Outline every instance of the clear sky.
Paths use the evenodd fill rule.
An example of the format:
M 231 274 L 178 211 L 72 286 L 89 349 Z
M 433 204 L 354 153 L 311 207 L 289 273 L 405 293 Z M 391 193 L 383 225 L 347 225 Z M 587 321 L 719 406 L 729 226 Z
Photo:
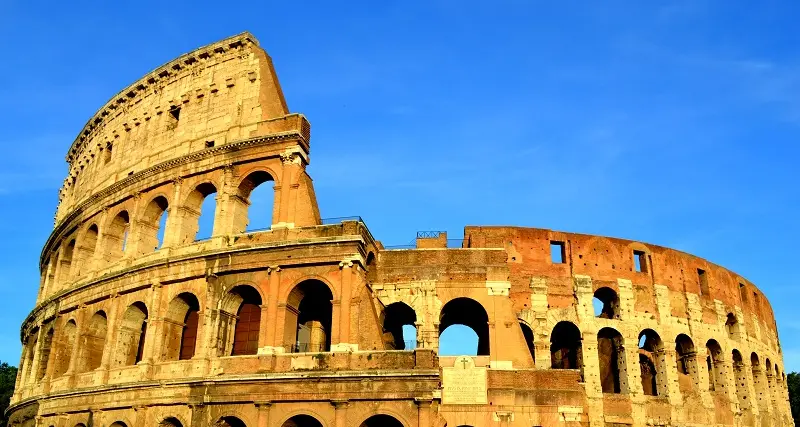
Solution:
M 457 238 L 465 225 L 511 224 L 622 237 L 681 249 L 730 268 L 757 284 L 768 295 L 777 316 L 787 371 L 800 370 L 800 321 L 793 307 L 800 297 L 797 274 L 800 134 L 800 1 L 735 2 L 716 0 L 566 2 L 441 0 L 389 2 L 212 2 L 109 2 L 0 0 L 0 147 L 0 270 L 0 360 L 19 363 L 19 325 L 34 304 L 39 278 L 36 259 L 52 227 L 58 189 L 66 173 L 65 152 L 87 119 L 110 97 L 155 67 L 194 48 L 246 30 L 254 34 L 273 59 L 291 111 L 305 113 L 313 126 L 311 171 L 323 217 L 360 215 L 384 244 L 407 244 L 418 230 L 445 230 Z

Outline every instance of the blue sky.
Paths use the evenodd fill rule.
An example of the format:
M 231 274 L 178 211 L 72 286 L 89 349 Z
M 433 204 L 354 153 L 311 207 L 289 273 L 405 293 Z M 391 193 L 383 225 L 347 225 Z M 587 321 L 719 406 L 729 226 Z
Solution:
M 194 48 L 246 30 L 254 34 L 274 60 L 291 111 L 306 113 L 313 126 L 311 171 L 323 217 L 362 215 L 374 235 L 388 244 L 407 244 L 418 230 L 445 230 L 458 237 L 464 225 L 512 224 L 623 237 L 678 248 L 731 268 L 759 285 L 773 304 L 780 329 L 787 371 L 800 370 L 800 321 L 792 309 L 800 294 L 795 268 L 798 242 L 800 94 L 800 34 L 796 30 L 800 3 L 793 1 L 554 2 L 437 0 L 420 2 L 257 2 L 241 3 L 123 2 L 45 2 L 0 0 L 0 41 L 4 57 L 0 69 L 0 147 L 0 269 L 0 359 L 18 363 L 20 352 L 18 326 L 33 305 L 38 285 L 37 256 L 50 231 L 59 187 L 66 173 L 65 152 L 85 122 L 108 98 L 156 66 Z

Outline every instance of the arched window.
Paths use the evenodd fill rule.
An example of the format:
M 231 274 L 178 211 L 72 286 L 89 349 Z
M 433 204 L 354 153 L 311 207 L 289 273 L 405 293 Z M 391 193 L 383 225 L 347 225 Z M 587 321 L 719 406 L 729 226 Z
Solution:
M 129 306 L 123 314 L 117 339 L 115 352 L 112 364 L 113 367 L 134 365 L 142 360 L 147 328 L 148 311 L 144 303 L 140 302 L 135 302 Z
M 43 341 L 39 350 L 39 358 L 38 371 L 36 376 L 36 380 L 38 381 L 42 380 L 45 376 L 47 372 L 47 367 L 49 360 L 51 352 L 54 333 L 52 325 L 45 334 Z
M 607 287 L 601 287 L 595 291 L 593 301 L 594 315 L 599 318 L 612 319 L 619 319 L 619 299 L 616 292 L 612 289 Z
M 622 336 L 617 330 L 607 327 L 601 329 L 598 333 L 597 342 L 598 354 L 600 373 L 600 380 L 603 393 L 620 393 L 627 392 L 627 386 L 621 377 L 620 372 L 626 372 L 625 360 L 624 341 Z
M 72 260 L 76 243 L 74 239 L 71 239 L 60 253 L 57 276 L 59 285 L 63 286 L 64 283 L 68 282 L 71 277 L 71 272 Z
M 744 409 L 750 409 L 750 399 L 748 399 L 748 384 L 747 375 L 745 371 L 745 367 L 742 355 L 738 350 L 734 349 L 732 352 L 733 366 L 736 379 L 736 393 L 740 406 Z
M 287 420 L 283 423 L 281 427 L 324 427 L 318 420 L 313 417 L 309 415 L 296 415 Z
M 332 314 L 332 303 L 333 295 L 326 284 L 318 280 L 306 280 L 297 285 L 288 296 L 286 304 L 285 328 L 285 341 L 292 352 L 325 352 L 330 350 L 331 340 Z
M 187 360 L 192 358 L 195 353 L 199 319 L 199 303 L 197 298 L 191 293 L 181 293 L 171 301 L 168 307 L 164 325 L 164 332 L 165 336 L 162 356 L 163 360 Z
M 130 226 L 130 221 L 128 212 L 123 210 L 117 214 L 104 234 L 104 238 L 106 242 L 105 247 L 105 261 L 112 262 L 121 258 L 127 248 L 129 242 Z
M 578 369 L 582 370 L 583 366 L 582 359 L 582 339 L 580 331 L 573 323 L 567 321 L 563 321 L 556 324 L 551 334 L 550 340 L 551 364 L 552 369 Z
M 640 366 L 643 391 L 645 395 L 657 396 L 666 394 L 666 386 L 663 375 L 664 359 L 663 344 L 657 333 L 650 329 L 646 329 L 639 334 L 639 362 Z
M 764 375 L 766 382 L 765 386 L 767 394 L 767 397 L 764 399 L 768 402 L 772 403 L 773 389 L 774 386 L 773 381 L 773 369 L 772 364 L 769 358 L 765 358 L 765 368 Z
M 708 355 L 706 361 L 706 363 L 709 375 L 709 390 L 724 392 L 725 388 L 725 370 L 722 350 L 719 344 L 716 340 L 711 339 L 707 342 L 706 347 Z
M 158 196 L 149 202 L 142 216 L 141 222 L 137 223 L 139 238 L 139 253 L 144 254 L 152 252 L 163 246 L 166 229 L 168 202 L 166 198 L 162 196 Z
M 238 188 L 237 198 L 234 199 L 235 203 L 233 213 L 234 225 L 234 233 L 240 233 L 248 231 L 253 231 L 265 229 L 269 229 L 273 221 L 275 208 L 274 199 L 274 189 L 272 185 L 261 185 L 267 182 L 272 182 L 274 181 L 271 175 L 263 171 L 255 171 L 247 176 L 241 183 Z
M 727 314 L 726 323 L 725 325 L 730 339 L 737 339 L 739 331 L 739 326 L 738 321 L 736 317 L 732 312 Z
M 767 391 L 765 383 L 764 372 L 757 354 L 754 351 L 751 355 L 751 365 L 753 384 L 759 408 L 766 408 L 767 404 L 767 400 L 765 397 Z
M 395 302 L 385 307 L 384 314 L 383 330 L 388 349 L 404 350 L 416 348 L 416 315 L 413 309 L 403 302 Z
M 236 417 L 230 416 L 223 417 L 214 425 L 217 427 L 247 427 L 243 421 Z
M 85 232 L 79 246 L 78 252 L 79 254 L 76 265 L 76 276 L 80 276 L 86 272 L 92 270 L 94 255 L 97 247 L 98 235 L 99 231 L 96 224 L 92 224 Z
M 34 361 L 36 356 L 38 344 L 38 339 L 39 329 L 35 328 L 29 335 L 28 340 L 26 347 L 26 351 L 24 365 L 23 381 L 28 382 L 32 379 L 33 373 Z
M 126 423 L 125 423 L 121 421 L 116 421 L 109 426 L 112 427 L 127 427 Z
M 173 417 L 168 417 L 159 423 L 158 427 L 183 427 L 182 423 L 177 418 Z
M 261 311 L 262 299 L 260 294 L 254 287 L 247 285 L 237 285 L 223 298 L 221 316 L 225 317 L 220 321 L 220 337 L 226 345 L 222 354 L 236 356 L 257 354 L 261 322 Z
M 676 367 L 679 379 L 679 386 L 682 391 L 699 390 L 698 370 L 696 356 L 696 351 L 693 342 L 689 336 L 681 334 L 676 337 Z
M 184 244 L 207 239 L 212 237 L 215 223 L 217 189 L 212 183 L 202 183 L 193 190 L 188 197 L 182 209 L 183 221 L 183 229 L 181 235 L 181 243 Z
M 377 282 L 377 270 L 375 264 L 375 257 L 374 253 L 370 252 L 366 259 L 366 268 L 365 266 L 367 283 L 371 284 Z
M 84 335 L 81 348 L 79 350 L 80 357 L 77 361 L 77 373 L 95 370 L 101 366 L 105 345 L 107 333 L 107 315 L 102 311 L 98 311 L 90 319 L 86 333 Z
M 536 361 L 535 354 L 535 346 L 534 335 L 532 329 L 524 322 L 520 321 L 519 324 L 527 347 L 531 356 L 534 366 Z
M 392 416 L 386 415 L 380 414 L 382 415 L 375 415 L 371 417 L 361 423 L 360 427 L 404 427 L 402 423 Z
M 56 355 L 54 361 L 53 374 L 53 378 L 60 377 L 66 373 L 70 365 L 77 332 L 77 326 L 75 320 L 70 320 L 66 322 L 59 335 L 59 341 L 56 347 Z
M 471 298 L 460 297 L 451 300 L 442 307 L 439 328 L 439 355 L 471 355 L 482 356 L 490 354 L 488 314 L 481 304 Z M 476 335 L 477 343 L 473 345 L 475 341 L 469 342 L 469 329 Z M 461 329 L 456 325 L 462 325 Z

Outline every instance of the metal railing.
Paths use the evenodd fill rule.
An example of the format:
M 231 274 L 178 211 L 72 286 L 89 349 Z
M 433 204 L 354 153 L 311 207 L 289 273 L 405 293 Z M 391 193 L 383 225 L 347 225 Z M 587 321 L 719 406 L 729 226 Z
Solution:
M 364 222 L 360 216 L 346 216 L 342 217 L 325 218 L 321 219 L 321 225 L 327 225 L 340 223 L 346 221 L 353 221 Z
M 435 238 L 439 238 L 441 234 L 446 233 L 445 231 L 417 231 L 416 238 L 421 239 Z

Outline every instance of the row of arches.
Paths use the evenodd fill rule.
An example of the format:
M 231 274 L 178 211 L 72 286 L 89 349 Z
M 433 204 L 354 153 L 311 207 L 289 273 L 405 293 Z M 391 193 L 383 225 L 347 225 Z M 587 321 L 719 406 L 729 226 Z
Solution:
M 211 182 L 203 182 L 194 186 L 184 198 L 176 202 L 167 194 L 156 194 L 136 212 L 132 202 L 125 203 L 110 217 L 101 222 L 91 222 L 64 240 L 63 244 L 46 259 L 41 285 L 46 292 L 55 285 L 66 283 L 92 270 L 114 262 L 126 255 L 139 256 L 155 251 L 165 246 L 183 245 L 202 240 L 224 232 L 233 234 L 270 228 L 275 207 L 274 198 L 273 176 L 268 171 L 258 170 L 250 173 L 240 180 L 233 195 L 225 199 L 233 223 L 223 231 L 217 224 L 217 205 L 222 199 L 218 195 L 218 186 Z
M 698 362 L 698 354 L 691 338 L 685 334 L 679 334 L 675 340 L 675 369 L 682 391 L 688 392 L 701 390 L 699 371 L 700 364 L 705 365 L 708 375 L 707 390 L 724 392 L 727 384 L 727 362 L 720 344 L 714 338 L 706 342 L 706 359 Z M 632 385 L 628 383 L 634 376 L 624 374 L 635 368 L 633 361 L 626 360 L 631 353 L 626 351 L 624 338 L 615 328 L 604 327 L 597 333 L 597 348 L 599 367 L 599 381 L 603 393 L 630 393 Z M 664 396 L 668 394 L 667 378 L 669 369 L 664 344 L 659 335 L 651 329 L 645 329 L 639 333 L 636 352 L 642 391 L 645 395 Z M 551 353 L 552 369 L 583 369 L 583 353 L 581 333 L 572 322 L 562 321 L 555 326 L 551 335 Z M 754 389 L 762 401 L 786 390 L 785 374 L 767 358 L 762 369 L 757 353 L 753 352 L 750 359 Z M 735 377 L 736 394 L 741 405 L 747 409 L 750 405 L 749 381 L 741 353 L 735 349 L 730 354 Z
M 377 414 L 369 417 L 360 423 L 358 427 L 405 427 L 404 424 L 391 415 L 383 414 Z M 313 416 L 306 414 L 299 414 L 290 417 L 281 424 L 281 427 L 324 427 L 323 423 Z M 234 416 L 222 416 L 213 425 L 216 427 L 247 427 L 247 425 L 241 418 Z M 184 424 L 176 417 L 168 417 L 159 422 L 158 427 L 184 427 Z M 127 423 L 123 421 L 117 421 L 112 423 L 109 427 L 128 427 Z M 74 426 L 77 427 L 87 427 L 82 422 Z
M 47 377 L 56 378 L 69 373 L 77 374 L 95 370 L 103 366 L 114 368 L 134 365 L 145 359 L 148 342 L 155 346 L 151 358 L 157 361 L 190 360 L 198 353 L 202 327 L 217 327 L 216 335 L 218 344 L 216 356 L 257 355 L 265 311 L 260 292 L 250 285 L 238 285 L 229 290 L 220 300 L 217 323 L 208 322 L 198 298 L 190 292 L 180 293 L 170 301 L 160 322 L 153 328 L 152 317 L 144 301 L 133 302 L 124 309 L 115 325 L 110 324 L 109 315 L 103 309 L 94 312 L 81 330 L 74 317 L 67 320 L 58 331 L 52 323 L 46 326 L 44 335 L 37 327 L 31 332 L 25 345 L 21 372 L 24 383 L 37 382 Z M 328 285 L 319 280 L 309 279 L 299 283 L 290 292 L 284 305 L 284 349 L 289 352 L 330 352 L 331 340 L 333 295 Z M 56 352 L 52 358 L 51 349 Z
M 616 291 L 608 287 L 600 287 L 594 292 L 592 304 L 595 317 L 605 319 L 620 319 L 621 306 L 619 297 Z M 729 312 L 726 316 L 725 326 L 730 339 L 738 339 L 740 331 L 739 322 L 735 314 Z

